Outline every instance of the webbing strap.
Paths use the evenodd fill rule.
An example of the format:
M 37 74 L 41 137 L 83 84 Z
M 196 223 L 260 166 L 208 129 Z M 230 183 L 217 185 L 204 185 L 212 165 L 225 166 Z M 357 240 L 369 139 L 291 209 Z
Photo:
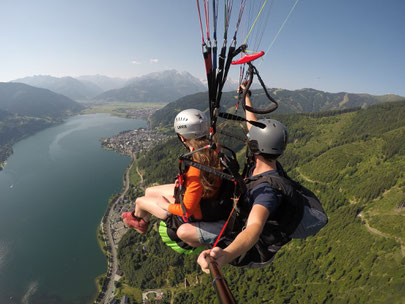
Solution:
M 213 246 L 214 249 L 217 245 L 217 244 L 222 236 L 233 214 L 237 206 L 237 204 L 239 200 L 239 198 L 233 198 L 234 202 L 234 204 L 232 209 L 227 219 L 227 220 L 224 225 Z
M 222 112 L 220 112 L 219 115 L 219 117 L 230 120 L 245 122 L 247 122 L 253 125 L 262 129 L 266 127 L 266 125 L 260 122 L 256 121 L 248 120 L 240 116 L 234 114 Z
M 183 196 L 185 188 L 184 187 L 184 175 L 185 173 L 183 169 L 183 160 L 179 159 L 179 173 L 176 180 L 175 187 L 175 195 L 176 201 L 178 198 L 178 203 L 179 203 L 182 209 L 183 215 L 182 213 L 182 218 L 184 222 L 188 222 L 188 215 L 183 200 Z
M 231 181 L 235 181 L 235 178 L 230 174 L 228 174 L 219 170 L 217 170 L 208 166 L 189 159 L 188 158 L 184 158 L 181 156 L 180 158 L 181 160 L 185 165 L 192 166 L 198 169 L 205 171 L 209 173 Z

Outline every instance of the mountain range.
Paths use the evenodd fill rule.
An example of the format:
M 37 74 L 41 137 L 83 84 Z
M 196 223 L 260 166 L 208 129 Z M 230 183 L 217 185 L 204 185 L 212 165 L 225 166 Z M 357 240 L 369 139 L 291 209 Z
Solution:
M 124 87 L 120 89 L 111 90 L 95 97 L 94 99 L 100 101 L 115 101 L 138 102 L 145 102 L 166 103 L 177 100 L 178 98 L 198 92 L 202 92 L 207 90 L 205 85 L 197 78 L 186 72 L 179 72 L 175 70 L 169 70 L 161 72 L 148 74 L 141 77 L 130 79 Z
M 79 101 L 84 101 L 92 98 L 97 95 L 102 93 L 103 91 L 101 88 L 92 82 L 87 80 L 79 80 L 72 77 L 65 77 L 59 78 L 51 76 L 45 75 L 39 75 L 17 79 L 12 81 L 14 83 L 23 83 L 35 87 L 47 89 L 56 93 L 61 94 L 74 100 Z
M 279 104 L 278 108 L 274 113 L 278 114 L 297 113 L 314 112 L 346 109 L 360 107 L 364 107 L 385 102 L 396 101 L 401 100 L 405 98 L 394 94 L 390 94 L 379 96 L 367 94 L 360 94 L 343 92 L 337 93 L 332 93 L 311 89 L 290 90 L 273 88 L 269 90 L 270 95 L 274 97 Z M 199 93 L 181 98 L 174 102 L 168 104 L 164 107 L 153 114 L 150 118 L 151 127 L 170 125 L 174 119 L 178 112 L 187 108 L 195 108 L 206 112 L 208 108 L 208 99 L 206 93 Z M 231 110 L 231 112 L 235 112 L 235 105 L 238 101 L 236 92 L 226 92 L 222 94 L 221 105 L 221 111 Z M 260 109 L 268 106 L 270 102 L 267 98 L 263 90 L 252 90 L 252 99 L 254 106 Z
M 91 83 L 94 85 L 98 86 L 98 88 L 102 90 L 99 94 L 106 91 L 120 88 L 125 86 L 128 80 L 116 77 L 110 77 L 102 75 L 86 75 L 82 76 L 76 77 L 76 79 L 85 83 Z
M 181 104 L 185 102 L 191 107 L 201 108 L 207 101 L 207 86 L 205 82 L 200 80 L 187 72 L 179 72 L 175 70 L 167 70 L 165 71 L 152 73 L 142 76 L 129 79 L 115 78 L 99 75 L 91 75 L 74 77 L 64 77 L 60 78 L 49 76 L 40 75 L 16 79 L 11 82 L 24 83 L 36 87 L 48 89 L 56 93 L 61 94 L 80 102 L 131 102 L 164 103 L 176 102 L 173 106 L 181 110 Z M 392 94 L 380 96 L 365 94 L 358 94 L 342 92 L 338 93 L 329 93 L 313 89 L 289 90 L 273 88 L 268 90 L 275 99 L 280 101 L 278 113 L 312 112 L 365 106 L 382 102 L 398 100 L 402 98 Z M 238 84 L 233 79 L 228 79 L 224 88 L 221 104 L 224 109 L 232 108 L 236 101 L 234 91 Z M 255 105 L 260 108 L 266 105 L 268 101 L 262 89 L 252 89 Z
M 113 101 L 128 102 L 144 102 L 167 103 L 176 100 L 181 97 L 198 92 L 206 91 L 206 85 L 197 78 L 186 72 L 179 72 L 175 70 L 169 70 L 165 71 L 152 73 L 139 77 L 128 79 L 114 78 L 101 75 L 94 75 L 80 76 L 75 78 L 71 77 L 63 77 L 59 78 L 51 76 L 41 75 L 32 76 L 13 80 L 14 83 L 24 83 L 36 87 L 48 89 L 56 93 L 64 95 L 74 100 L 81 102 L 109 102 Z

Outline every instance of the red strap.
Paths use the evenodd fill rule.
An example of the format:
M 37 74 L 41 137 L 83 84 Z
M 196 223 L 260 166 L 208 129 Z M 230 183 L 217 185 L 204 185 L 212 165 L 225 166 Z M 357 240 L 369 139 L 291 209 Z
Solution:
M 189 222 L 189 217 L 187 211 L 185 215 L 182 215 L 182 218 L 184 222 L 185 223 Z
M 261 52 L 249 55 L 246 54 L 246 55 L 238 60 L 232 62 L 232 65 L 244 64 L 245 63 L 253 61 L 263 56 L 264 55 L 264 51 L 261 51 Z
M 183 174 L 178 174 L 176 177 L 175 184 L 175 188 L 178 188 L 184 184 L 184 178 Z
M 212 248 L 215 248 L 227 226 L 230 219 L 233 213 L 238 202 L 239 198 L 234 198 L 234 204 L 233 208 L 230 213 L 227 220 L 224 225 L 214 244 Z

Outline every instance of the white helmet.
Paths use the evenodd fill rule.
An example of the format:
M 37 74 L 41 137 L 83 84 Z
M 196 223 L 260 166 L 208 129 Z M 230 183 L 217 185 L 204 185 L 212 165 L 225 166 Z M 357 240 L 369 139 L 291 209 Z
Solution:
M 199 110 L 195 109 L 188 109 L 184 110 L 177 114 L 174 121 L 174 128 L 176 133 L 182 136 L 187 140 L 192 139 L 196 139 L 201 138 L 208 135 L 209 131 L 209 124 L 207 119 L 204 113 Z

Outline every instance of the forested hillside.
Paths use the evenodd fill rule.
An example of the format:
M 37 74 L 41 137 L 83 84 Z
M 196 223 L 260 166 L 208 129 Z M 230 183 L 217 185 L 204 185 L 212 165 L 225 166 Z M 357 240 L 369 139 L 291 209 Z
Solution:
M 21 139 L 26 136 L 30 135 L 52 125 L 56 123 L 57 121 L 48 118 L 44 118 L 30 117 L 20 116 L 2 111 L 0 109 L 0 171 L 2 167 L 2 163 L 12 154 L 12 145 L 17 141 Z
M 277 112 L 278 114 L 327 111 L 332 110 L 342 110 L 357 107 L 364 107 L 375 104 L 386 102 L 391 102 L 400 100 L 405 98 L 396 95 L 390 94 L 379 96 L 364 94 L 358 94 L 342 92 L 340 93 L 333 93 L 325 92 L 313 89 L 288 90 L 282 89 L 269 89 L 269 93 L 276 99 L 279 104 Z M 165 107 L 155 112 L 150 119 L 151 127 L 164 126 L 172 123 L 176 114 L 182 110 L 189 108 L 195 108 L 205 112 L 208 108 L 207 93 L 198 93 L 192 95 L 186 96 L 166 105 Z M 237 97 L 235 92 L 226 92 L 222 94 L 221 107 L 223 111 L 234 108 L 237 101 Z M 265 95 L 263 89 L 252 90 L 254 103 L 257 108 L 263 108 L 268 106 L 269 101 Z
M 62 117 L 69 113 L 74 113 L 83 109 L 84 107 L 76 102 L 67 97 L 48 90 L 34 87 L 20 83 L 0 83 L 0 109 L 16 114 L 21 115 L 35 117 Z
M 83 106 L 68 98 L 45 89 L 36 88 L 25 84 L 17 83 L 0 83 L 0 171 L 3 163 L 12 152 L 12 145 L 19 140 L 26 136 L 30 135 L 51 125 L 59 122 L 68 115 L 78 112 L 83 109 Z
M 337 112 L 306 114 L 272 115 L 288 126 L 290 137 L 286 153 L 280 160 L 290 175 L 318 194 L 329 216 L 329 223 L 317 236 L 302 240 L 293 240 L 280 251 L 271 265 L 260 269 L 241 269 L 228 266 L 223 268 L 223 272 L 238 303 L 405 303 L 405 101 L 371 106 L 367 109 L 356 110 L 341 114 Z M 124 272 L 123 293 L 131 294 L 132 303 L 140 302 L 139 289 L 164 287 L 175 303 L 215 303 L 217 297 L 208 277 L 196 267 L 195 256 L 178 255 L 164 246 L 157 236 L 156 227 L 149 230 L 147 237 L 138 235 L 132 230 L 124 236 L 119 247 L 120 261 Z M 176 158 L 182 147 L 174 138 L 167 143 L 157 147 L 139 159 L 138 164 L 147 184 L 155 182 L 171 182 L 176 173 Z M 184 277 L 190 286 L 184 288 Z M 128 285 L 136 288 L 131 290 Z

